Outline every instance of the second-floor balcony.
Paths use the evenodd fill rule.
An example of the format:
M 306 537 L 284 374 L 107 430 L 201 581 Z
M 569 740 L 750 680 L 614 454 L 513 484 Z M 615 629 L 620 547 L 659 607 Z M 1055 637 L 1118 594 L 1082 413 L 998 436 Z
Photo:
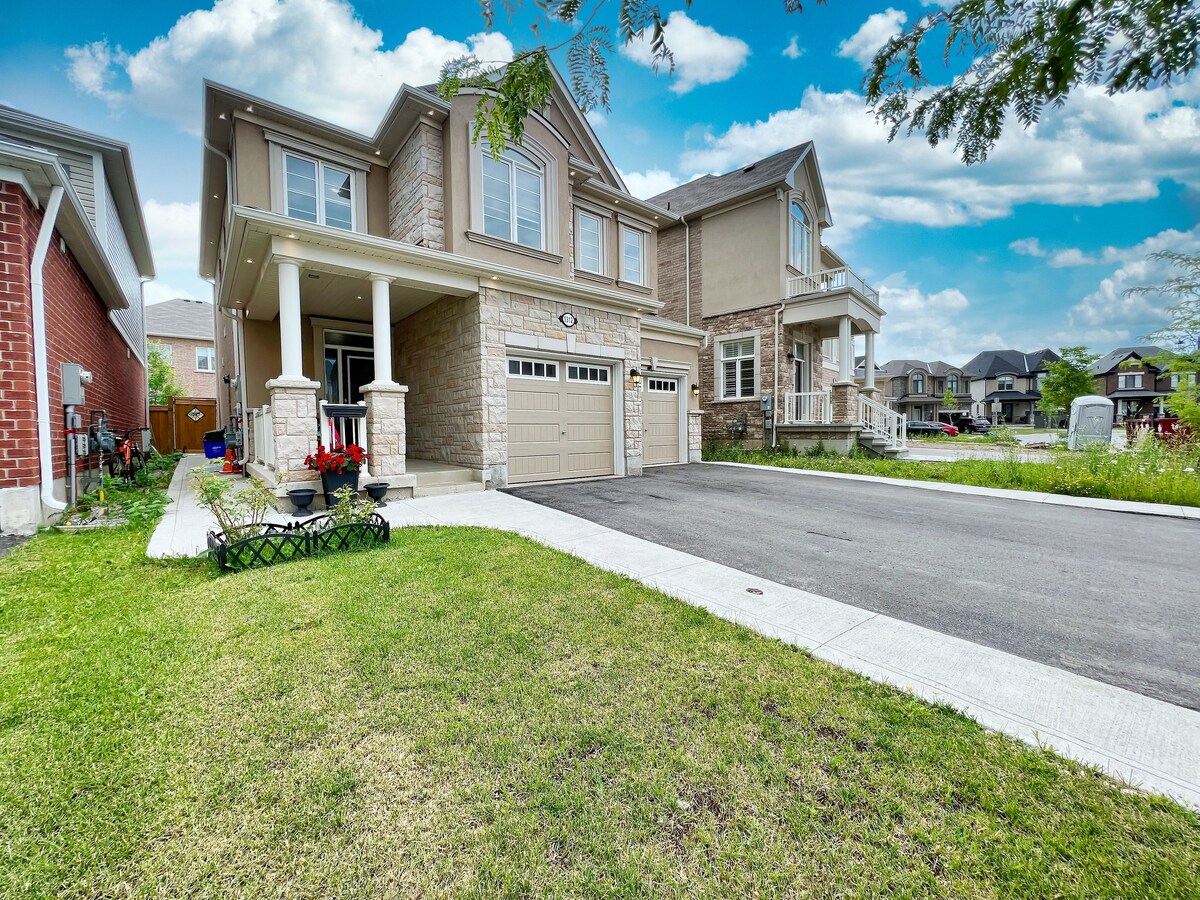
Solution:
M 788 278 L 786 284 L 787 293 L 782 318 L 783 325 L 804 324 L 814 327 L 820 338 L 839 337 L 843 319 L 853 323 L 853 333 L 879 333 L 881 317 L 885 314 L 879 303 L 879 294 L 847 266 Z
M 841 267 L 788 278 L 786 287 L 788 299 L 839 291 L 849 291 L 878 306 L 880 295 L 849 267 Z

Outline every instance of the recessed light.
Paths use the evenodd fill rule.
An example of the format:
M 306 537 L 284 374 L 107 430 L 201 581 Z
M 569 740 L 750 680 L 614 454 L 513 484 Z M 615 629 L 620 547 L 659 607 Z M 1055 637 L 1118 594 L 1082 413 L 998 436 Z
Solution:
M 214 194 L 213 196 L 212 194 L 213 199 L 219 199 L 219 195 L 218 194 Z
M 254 110 L 252 105 L 248 105 L 246 108 L 247 113 L 248 112 L 253 113 Z
M 491 275 L 491 280 L 495 281 L 498 280 L 498 276 L 494 275 L 492 277 Z
M 431 109 L 429 109 L 427 114 L 431 117 L 435 115 L 435 111 Z
M 248 258 L 244 261 L 247 263 L 251 263 L 252 264 L 254 262 L 253 259 Z
M 620 202 L 620 200 L 619 199 L 614 201 L 615 204 L 619 204 Z
M 377 150 L 376 150 L 374 155 L 379 156 L 381 156 L 381 151 Z
M 356 298 L 357 300 L 361 300 L 364 298 L 360 295 L 357 295 Z
M 218 119 L 222 120 L 226 120 L 227 117 L 225 113 L 221 113 L 218 115 Z
M 570 171 L 569 175 L 572 176 L 574 176 L 576 173 L 574 171 Z
M 293 233 L 290 233 L 286 236 L 290 239 L 296 239 L 297 235 Z

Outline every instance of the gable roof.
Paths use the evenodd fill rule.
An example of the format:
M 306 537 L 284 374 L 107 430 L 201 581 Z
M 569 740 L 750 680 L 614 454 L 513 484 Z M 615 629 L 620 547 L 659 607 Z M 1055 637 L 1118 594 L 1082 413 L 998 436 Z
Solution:
M 681 216 L 687 216 L 785 182 L 793 184 L 794 173 L 806 160 L 811 162 L 813 174 L 813 187 L 818 196 L 814 205 L 820 210 L 825 224 L 829 224 L 823 187 L 812 142 L 807 141 L 722 175 L 706 175 L 650 198 L 649 202 Z
M 1089 365 L 1088 371 L 1095 375 L 1107 374 L 1115 370 L 1127 359 L 1131 357 L 1136 357 L 1140 360 L 1149 357 L 1159 356 L 1167 352 L 1162 348 L 1151 345 L 1117 348 Z
M 888 377 L 906 376 L 917 370 L 927 372 L 934 377 L 941 377 L 963 371 L 962 369 L 940 360 L 928 362 L 912 359 L 890 360 L 878 368 Z
M 1060 360 L 1058 354 L 1047 348 L 1030 353 L 1014 350 L 994 350 L 981 352 L 961 368 L 964 373 L 976 378 L 994 377 L 1003 374 L 1030 375 L 1044 370 L 1047 362 Z
M 172 337 L 201 340 L 214 340 L 215 330 L 212 303 L 181 298 L 150 305 L 145 307 L 146 332 L 148 337 Z

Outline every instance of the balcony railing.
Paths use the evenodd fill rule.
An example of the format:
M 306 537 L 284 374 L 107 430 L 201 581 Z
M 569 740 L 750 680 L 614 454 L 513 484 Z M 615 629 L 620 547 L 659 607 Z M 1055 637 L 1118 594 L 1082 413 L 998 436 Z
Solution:
M 793 298 L 845 288 L 851 289 L 873 303 L 879 305 L 879 294 L 847 266 L 794 277 L 787 279 L 787 297 Z
M 791 393 L 784 395 L 785 409 L 784 424 L 832 424 L 832 411 L 831 394 L 825 390 L 821 392 Z

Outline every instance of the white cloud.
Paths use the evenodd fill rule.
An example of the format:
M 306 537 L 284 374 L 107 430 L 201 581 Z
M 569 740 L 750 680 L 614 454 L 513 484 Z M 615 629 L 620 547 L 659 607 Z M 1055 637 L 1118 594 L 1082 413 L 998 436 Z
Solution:
M 669 89 L 676 94 L 685 94 L 697 86 L 725 81 L 734 76 L 744 64 L 751 51 L 747 43 L 738 38 L 722 35 L 712 28 L 693 21 L 685 12 L 677 10 L 670 14 L 664 28 L 665 43 L 674 56 L 674 77 Z M 640 37 L 623 46 L 621 52 L 632 60 L 650 68 L 654 62 L 649 33 L 643 33 Z
M 166 203 L 151 199 L 144 203 L 143 212 L 151 242 L 158 279 L 145 286 L 146 303 L 153 303 L 181 297 L 206 300 L 211 299 L 211 287 L 197 276 L 200 214 L 199 202 L 174 202 Z
M 620 172 L 630 193 L 635 197 L 646 200 L 678 185 L 681 181 L 667 171 L 656 169 L 652 169 L 642 173 L 634 172 L 630 173 Z
M 337 0 L 219 0 L 209 9 L 196 10 L 181 17 L 165 36 L 156 37 L 142 49 L 130 53 L 101 41 L 67 49 L 69 77 L 78 88 L 115 106 L 128 105 L 150 114 L 173 120 L 182 128 L 195 133 L 200 129 L 201 79 L 206 77 L 271 99 L 360 132 L 372 133 L 401 83 L 418 84 L 433 82 L 447 60 L 472 52 L 484 60 L 502 62 L 512 58 L 512 44 L 501 34 L 477 34 L 462 42 L 449 40 L 423 27 L 409 32 L 400 44 L 387 49 L 381 32 L 365 26 L 348 3 Z
M 869 66 L 876 53 L 891 38 L 900 33 L 907 20 L 906 12 L 889 7 L 886 11 L 870 15 L 854 35 L 840 43 L 837 52 L 837 56 L 854 59 L 865 68 Z
M 876 358 L 881 363 L 896 358 L 966 360 L 981 350 L 1005 345 L 1003 338 L 993 331 L 977 331 L 973 327 L 981 317 L 972 315 L 968 298 L 956 287 L 925 294 L 919 287 L 908 284 L 903 272 L 885 278 L 879 287 L 881 305 L 888 311 L 877 345 Z
M 782 52 L 783 56 L 789 59 L 796 60 L 803 56 L 807 48 L 800 47 L 798 43 L 798 36 L 792 36 L 788 44 Z
M 1009 245 L 1009 249 L 1020 255 L 1036 257 L 1042 257 L 1046 256 L 1046 252 L 1040 245 L 1039 239 L 1035 237 L 1030 237 L 1013 241 Z

